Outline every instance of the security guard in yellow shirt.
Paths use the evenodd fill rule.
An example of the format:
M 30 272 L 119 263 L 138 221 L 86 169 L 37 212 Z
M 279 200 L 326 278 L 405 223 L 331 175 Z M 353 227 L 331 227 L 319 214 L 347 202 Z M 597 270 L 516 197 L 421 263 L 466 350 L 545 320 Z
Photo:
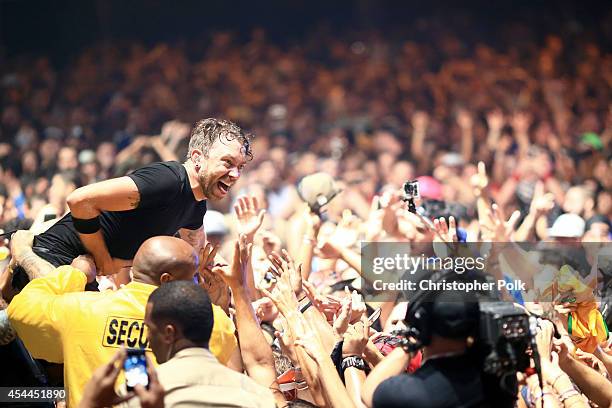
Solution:
M 193 247 L 181 239 L 164 236 L 150 238 L 142 244 L 135 257 L 132 268 L 133 281 L 115 292 L 83 292 L 88 277 L 85 273 L 71 266 L 61 266 L 46 276 L 32 280 L 12 301 L 8 308 L 9 320 L 33 357 L 64 364 L 64 381 L 68 394 L 68 407 L 76 407 L 81 398 L 84 387 L 96 368 L 111 359 L 121 345 L 149 350 L 144 322 L 145 307 L 149 296 L 159 285 L 172 280 L 192 280 L 197 268 L 198 258 Z M 214 326 L 209 348 L 220 362 L 225 364 L 237 347 L 234 324 L 220 307 L 213 308 Z

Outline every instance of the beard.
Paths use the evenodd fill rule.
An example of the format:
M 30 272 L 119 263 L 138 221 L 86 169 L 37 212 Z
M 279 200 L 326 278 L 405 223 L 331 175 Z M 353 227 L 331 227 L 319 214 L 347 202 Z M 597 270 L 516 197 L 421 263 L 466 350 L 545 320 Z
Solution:
M 224 199 L 227 194 L 229 193 L 229 189 L 224 191 L 218 186 L 222 178 L 215 178 L 210 174 L 202 170 L 198 176 L 198 181 L 202 191 L 206 199 L 216 201 Z

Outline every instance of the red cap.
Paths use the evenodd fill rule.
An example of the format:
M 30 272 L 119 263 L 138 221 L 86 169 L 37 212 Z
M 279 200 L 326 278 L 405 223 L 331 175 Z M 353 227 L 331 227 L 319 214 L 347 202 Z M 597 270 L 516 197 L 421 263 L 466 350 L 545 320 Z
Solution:
M 421 197 L 425 199 L 441 200 L 443 199 L 442 190 L 442 186 L 440 182 L 434 178 L 430 176 L 422 176 L 417 178 L 417 180 L 419 183 L 419 192 Z

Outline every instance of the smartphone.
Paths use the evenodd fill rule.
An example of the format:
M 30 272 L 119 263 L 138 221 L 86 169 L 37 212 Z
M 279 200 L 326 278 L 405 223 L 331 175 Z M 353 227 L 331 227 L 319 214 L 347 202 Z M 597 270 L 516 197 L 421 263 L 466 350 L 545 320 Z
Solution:
M 127 356 L 124 362 L 124 367 L 127 391 L 132 391 L 138 383 L 148 389 L 149 381 L 147 370 L 147 363 L 144 349 L 127 349 Z
M 368 318 L 370 324 L 373 324 L 380 316 L 381 312 L 381 308 L 377 308 Z

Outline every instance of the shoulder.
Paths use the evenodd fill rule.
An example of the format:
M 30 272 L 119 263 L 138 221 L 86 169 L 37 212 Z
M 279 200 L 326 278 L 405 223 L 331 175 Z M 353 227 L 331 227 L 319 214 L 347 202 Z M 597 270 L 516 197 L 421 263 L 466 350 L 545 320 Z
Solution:
M 132 174 L 136 174 L 143 171 L 152 172 L 172 173 L 178 176 L 180 176 L 185 170 L 182 164 L 176 161 L 169 161 L 165 162 L 157 162 L 151 163 L 136 170 Z
M 416 407 L 421 405 L 422 400 L 427 398 L 423 388 L 423 384 L 422 380 L 411 375 L 401 374 L 390 378 L 382 382 L 376 389 L 373 396 L 373 407 L 394 407 L 407 406 L 411 405 Z

